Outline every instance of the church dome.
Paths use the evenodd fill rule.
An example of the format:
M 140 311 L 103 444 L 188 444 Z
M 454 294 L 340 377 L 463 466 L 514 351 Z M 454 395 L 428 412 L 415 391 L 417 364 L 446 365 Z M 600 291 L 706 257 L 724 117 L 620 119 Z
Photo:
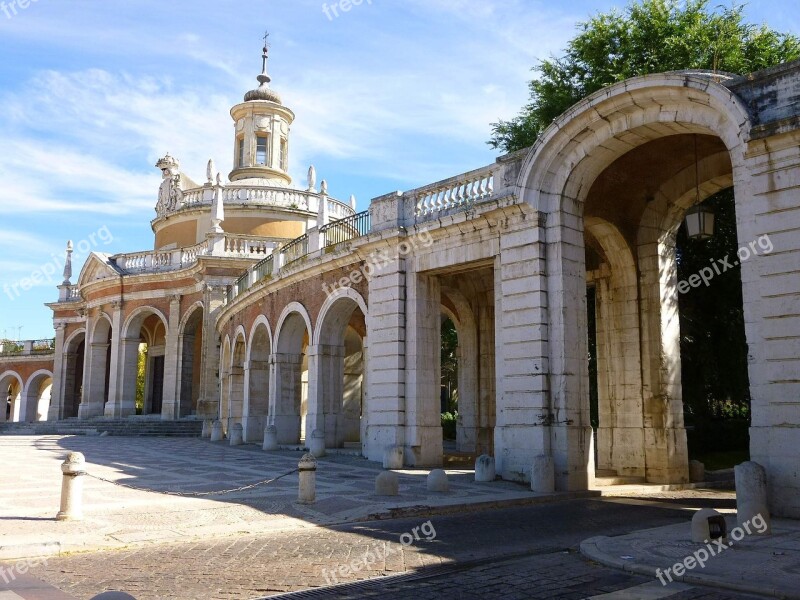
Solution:
M 281 104 L 281 100 L 280 95 L 269 87 L 270 77 L 264 73 L 263 73 L 257 77 L 260 84 L 258 88 L 247 92 L 244 97 L 244 102 L 257 101 L 269 101 L 277 104 Z

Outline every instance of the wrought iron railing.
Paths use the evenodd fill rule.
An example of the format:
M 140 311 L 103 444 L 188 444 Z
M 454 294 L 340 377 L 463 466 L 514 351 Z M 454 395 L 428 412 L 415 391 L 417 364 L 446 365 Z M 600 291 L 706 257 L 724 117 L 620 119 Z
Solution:
M 367 210 L 339 220 L 331 222 L 327 225 L 320 228 L 320 236 L 324 235 L 325 243 L 325 248 L 333 246 L 352 239 L 366 235 L 370 232 L 371 223 L 369 210 Z
M 253 267 L 254 279 L 254 283 L 256 283 L 272 276 L 274 265 L 274 255 L 270 255 L 258 263 Z
M 282 248 L 280 253 L 284 256 L 283 263 L 284 267 L 305 257 L 308 253 L 308 234 L 305 234 L 297 238 Z

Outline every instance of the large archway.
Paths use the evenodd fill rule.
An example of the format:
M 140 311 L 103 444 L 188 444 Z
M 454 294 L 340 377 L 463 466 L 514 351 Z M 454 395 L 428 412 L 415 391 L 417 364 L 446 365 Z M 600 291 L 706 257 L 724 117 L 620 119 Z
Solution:
M 53 374 L 47 370 L 41 370 L 32 374 L 29 378 L 24 390 L 25 402 L 25 415 L 20 419 L 29 422 L 36 422 L 48 420 L 47 419 L 51 399 L 53 379 Z
M 563 490 L 586 488 L 592 467 L 587 350 L 586 282 L 601 283 L 601 307 L 598 311 L 598 373 L 601 411 L 598 461 L 629 474 L 641 474 L 653 482 L 687 482 L 688 463 L 681 397 L 679 328 L 674 236 L 687 209 L 696 201 L 694 173 L 698 173 L 701 188 L 719 188 L 720 177 L 736 181 L 748 122 L 747 111 L 721 86 L 703 74 L 671 74 L 640 78 L 609 88 L 579 103 L 544 134 L 528 158 L 521 178 L 528 201 L 547 217 L 539 220 L 545 247 L 549 368 L 550 393 L 540 395 L 541 409 L 548 425 L 545 449 L 554 457 L 557 487 Z M 711 172 L 710 167 L 721 155 L 725 173 Z M 737 190 L 737 210 L 745 205 Z M 595 257 L 587 260 L 587 247 Z
M 337 448 L 348 446 L 360 448 L 366 426 L 362 419 L 365 414 L 364 379 L 367 349 L 366 304 L 361 296 L 350 288 L 328 298 L 320 313 L 313 347 L 309 349 L 309 370 L 310 376 L 308 422 L 305 432 L 316 429 L 324 432 L 326 447 Z
M 112 336 L 120 333 L 113 331 L 111 321 L 105 313 L 100 313 L 96 318 L 90 333 L 84 361 L 83 391 L 79 408 L 78 416 L 82 419 L 103 416 L 109 397 L 109 389 L 111 370 L 111 348 Z
M 201 383 L 203 359 L 203 318 L 204 314 L 202 305 L 198 304 L 189 311 L 182 324 L 180 330 L 179 348 L 180 352 L 179 385 L 179 418 L 197 414 Z
M 70 337 L 64 345 L 63 362 L 63 395 L 62 418 L 66 419 L 77 417 L 83 391 L 84 362 L 86 351 L 86 334 L 85 330 L 80 330 Z
M 246 342 L 244 329 L 240 327 L 236 332 L 232 346 L 231 361 L 229 365 L 226 385 L 227 389 L 227 400 L 226 405 L 227 413 L 223 415 L 223 423 L 228 436 L 233 424 L 242 424 L 244 410 L 245 376 Z
M 12 371 L 8 371 L 0 375 L 0 389 L 4 395 L 5 403 L 2 412 L 2 422 L 18 422 L 20 418 L 22 403 L 22 396 L 23 384 L 22 380 L 18 374 Z
M 260 316 L 254 324 L 249 337 L 249 345 L 247 353 L 246 370 L 247 392 L 245 399 L 243 427 L 246 442 L 257 442 L 263 440 L 263 431 L 268 422 L 269 406 L 270 372 L 269 360 L 272 353 L 272 337 L 268 321 L 265 316 Z
M 161 312 L 154 308 L 144 307 L 133 312 L 128 318 L 123 328 L 123 335 L 120 341 L 120 351 L 121 373 L 119 405 L 114 407 L 114 416 L 126 417 L 134 414 L 153 415 L 161 415 L 164 406 L 165 390 L 164 368 L 165 362 L 167 320 Z
M 276 350 L 271 363 L 269 422 L 277 428 L 278 442 L 282 444 L 296 444 L 310 435 L 313 431 L 307 431 L 302 422 L 307 409 L 307 389 L 303 385 L 303 379 L 308 380 L 308 348 L 311 338 L 311 324 L 306 309 L 298 303 L 292 303 L 284 310 L 276 329 Z

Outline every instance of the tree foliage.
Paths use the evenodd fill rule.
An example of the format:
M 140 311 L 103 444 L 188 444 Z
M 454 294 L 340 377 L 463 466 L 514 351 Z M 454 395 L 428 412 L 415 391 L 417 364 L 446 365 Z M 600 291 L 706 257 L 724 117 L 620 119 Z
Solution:
M 604 87 L 629 78 L 653 73 L 692 69 L 699 69 L 744 74 L 792 60 L 800 57 L 800 38 L 775 31 L 764 25 L 755 25 L 744 22 L 743 6 L 710 8 L 708 0 L 644 0 L 629 4 L 623 12 L 613 11 L 596 15 L 578 25 L 578 33 L 568 44 L 564 56 L 544 60 L 533 70 L 539 74 L 530 84 L 530 100 L 519 116 L 509 121 L 494 123 L 490 145 L 509 152 L 530 146 L 557 117 L 577 102 Z

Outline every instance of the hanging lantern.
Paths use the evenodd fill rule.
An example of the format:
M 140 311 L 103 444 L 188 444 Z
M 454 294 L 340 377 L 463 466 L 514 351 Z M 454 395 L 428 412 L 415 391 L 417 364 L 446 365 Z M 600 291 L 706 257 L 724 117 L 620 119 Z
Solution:
M 697 134 L 694 138 L 695 180 L 695 204 L 687 213 L 685 219 L 686 226 L 689 239 L 696 240 L 706 240 L 713 237 L 715 216 L 713 210 L 701 204 L 701 199 L 699 185 L 699 162 L 697 146 Z
M 714 231 L 715 214 L 711 209 L 701 204 L 699 204 L 692 207 L 686 214 L 685 221 L 689 239 L 696 240 L 706 240 L 713 237 Z

